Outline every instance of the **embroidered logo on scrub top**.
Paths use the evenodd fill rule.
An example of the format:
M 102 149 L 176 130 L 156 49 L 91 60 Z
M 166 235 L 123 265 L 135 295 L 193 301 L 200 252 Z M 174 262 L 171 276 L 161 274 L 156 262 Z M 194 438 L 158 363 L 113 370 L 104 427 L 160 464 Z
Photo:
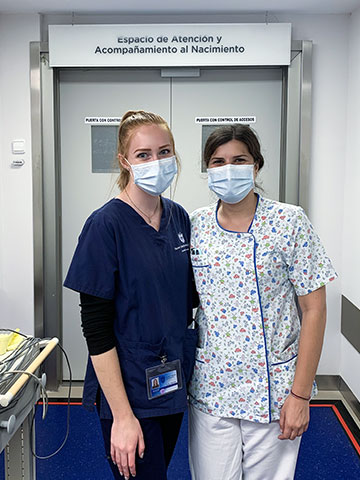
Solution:
M 179 231 L 178 236 L 179 240 L 183 243 L 185 243 L 185 239 L 181 231 L 180 233 Z

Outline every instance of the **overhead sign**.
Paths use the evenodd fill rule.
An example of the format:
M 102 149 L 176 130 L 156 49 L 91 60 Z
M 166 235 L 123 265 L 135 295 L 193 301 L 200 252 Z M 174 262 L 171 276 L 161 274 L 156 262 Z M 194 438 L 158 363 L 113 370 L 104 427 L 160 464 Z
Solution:
M 105 66 L 142 67 L 231 66 L 289 65 L 291 46 L 291 23 L 275 23 L 273 24 L 173 24 L 113 25 L 49 25 L 49 50 L 51 67 L 100 67 Z
M 195 123 L 200 124 L 210 125 L 223 124 L 239 124 L 243 123 L 245 124 L 256 123 L 256 116 L 223 116 L 221 117 L 195 117 Z

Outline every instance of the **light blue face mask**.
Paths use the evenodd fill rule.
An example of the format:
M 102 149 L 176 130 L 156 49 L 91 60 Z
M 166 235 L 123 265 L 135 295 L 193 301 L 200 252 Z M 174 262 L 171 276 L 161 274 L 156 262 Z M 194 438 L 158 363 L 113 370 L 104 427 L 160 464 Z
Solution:
M 244 199 L 254 187 L 254 165 L 237 165 L 229 164 L 219 167 L 215 167 L 207 169 L 208 175 L 208 186 L 218 197 L 226 203 L 233 204 L 237 203 Z
M 130 165 L 132 170 L 135 184 L 144 191 L 149 194 L 155 196 L 159 195 L 165 191 L 170 185 L 177 172 L 176 156 L 173 156 L 168 158 L 148 162 L 139 164 L 134 164 Z

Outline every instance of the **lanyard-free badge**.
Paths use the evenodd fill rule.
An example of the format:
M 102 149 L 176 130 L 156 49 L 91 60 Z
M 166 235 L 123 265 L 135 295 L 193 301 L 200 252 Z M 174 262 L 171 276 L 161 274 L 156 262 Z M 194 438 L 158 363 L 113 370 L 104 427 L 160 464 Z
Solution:
M 145 369 L 148 398 L 150 400 L 181 389 L 182 387 L 181 363 L 179 359 L 167 363 L 167 358 L 165 355 L 161 357 L 161 364 L 153 367 Z

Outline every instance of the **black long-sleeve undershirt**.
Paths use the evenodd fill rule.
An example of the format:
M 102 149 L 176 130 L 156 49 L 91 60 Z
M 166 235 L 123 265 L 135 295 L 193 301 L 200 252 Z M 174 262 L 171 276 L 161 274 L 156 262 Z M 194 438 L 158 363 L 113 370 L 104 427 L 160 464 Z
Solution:
M 107 352 L 116 346 L 116 337 L 113 329 L 115 314 L 115 305 L 114 300 L 110 300 L 90 295 L 84 293 L 80 293 L 81 321 L 82 330 L 87 344 L 90 355 L 98 355 Z

